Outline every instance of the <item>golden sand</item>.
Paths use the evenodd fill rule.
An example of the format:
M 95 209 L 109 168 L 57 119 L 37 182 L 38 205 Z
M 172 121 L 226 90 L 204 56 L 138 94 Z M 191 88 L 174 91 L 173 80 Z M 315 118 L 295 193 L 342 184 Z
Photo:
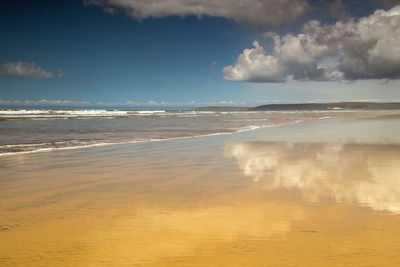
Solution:
M 222 142 L 220 136 L 163 142 L 24 155 L 0 158 L 0 266 L 249 266 L 400 266 L 400 146 L 395 144 L 323 142 L 243 141 Z

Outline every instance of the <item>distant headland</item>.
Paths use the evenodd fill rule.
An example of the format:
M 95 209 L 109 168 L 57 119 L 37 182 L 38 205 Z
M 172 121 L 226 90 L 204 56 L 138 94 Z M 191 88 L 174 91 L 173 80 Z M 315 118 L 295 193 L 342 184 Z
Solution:
M 383 110 L 400 109 L 400 103 L 387 103 L 365 102 L 337 102 L 333 103 L 308 103 L 286 104 L 270 104 L 262 105 L 254 107 L 225 107 L 217 106 L 199 107 L 192 109 L 198 111 L 271 111 L 304 110 Z

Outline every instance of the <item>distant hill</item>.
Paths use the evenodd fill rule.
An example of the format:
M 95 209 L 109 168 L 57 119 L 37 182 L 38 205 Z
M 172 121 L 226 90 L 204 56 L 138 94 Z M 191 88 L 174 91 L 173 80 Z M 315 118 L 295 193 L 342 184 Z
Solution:
M 240 107 L 222 106 L 218 106 L 198 107 L 191 110 L 198 111 L 215 111 L 219 112 L 244 111 L 260 111 L 301 110 L 381 110 L 400 109 L 400 103 L 385 103 L 363 102 L 338 102 L 334 103 L 310 103 L 288 104 L 271 104 L 263 105 L 251 108 L 252 107 Z
M 314 103 L 292 104 L 270 104 L 258 106 L 248 110 L 263 111 L 268 111 L 291 110 L 381 110 L 396 109 L 400 109 L 400 103 L 383 103 L 361 102 L 339 102 L 335 103 Z

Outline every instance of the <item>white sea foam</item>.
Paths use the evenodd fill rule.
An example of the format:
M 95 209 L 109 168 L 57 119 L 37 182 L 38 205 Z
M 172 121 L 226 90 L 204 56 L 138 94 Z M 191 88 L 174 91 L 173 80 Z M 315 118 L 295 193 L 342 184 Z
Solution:
M 258 118 L 256 119 L 228 119 L 224 121 L 268 121 L 271 119 Z
M 135 111 L 139 114 L 159 114 L 167 112 L 164 110 L 144 110 L 142 111 Z M 135 112 L 130 112 L 133 113 Z
M 212 111 L 195 111 L 195 114 L 216 114 L 216 112 Z
M 21 109 L 19 110 L 0 110 L 0 118 L 19 118 L 23 119 L 30 118 L 61 118 L 66 117 L 64 118 L 79 117 L 104 117 L 125 116 L 129 113 L 127 111 L 113 110 L 101 110 L 97 109 L 89 110 L 33 110 Z
M 239 115 L 264 114 L 291 114 L 314 113 L 319 113 L 322 111 L 206 111 L 197 111 L 193 110 L 181 111 L 151 110 L 139 110 L 135 111 L 125 110 L 112 110 L 96 109 L 74 110 L 62 110 L 40 109 L 20 109 L 16 110 L 4 109 L 0 111 L 0 119 L 16 120 L 21 119 L 43 120 L 48 119 L 95 118 L 107 118 L 130 117 L 152 117 L 156 116 L 163 117 L 169 117 L 173 116 L 180 117 L 214 116 Z M 332 112 L 346 112 L 343 110 L 329 111 Z M 267 120 L 265 119 L 260 119 L 254 118 L 250 120 Z
M 0 110 L 0 115 L 15 115 L 32 114 L 41 114 L 51 112 L 48 110 L 28 110 L 22 109 L 20 110 Z
M 62 114 L 83 115 L 91 115 L 108 114 L 106 115 L 113 114 L 127 114 L 127 111 L 113 110 L 101 110 L 97 109 L 89 110 L 31 110 L 22 109 L 18 110 L 0 110 L 0 115 L 8 115 L 39 114 Z
M 190 116 L 213 115 L 220 115 L 216 112 L 212 111 L 180 111 L 152 110 L 125 111 L 123 110 L 101 110 L 97 109 L 89 110 L 35 110 L 21 109 L 19 110 L 0 110 L 0 118 L 7 119 L 50 119 L 75 118 L 79 118 L 83 117 L 86 118 L 90 117 L 94 118 L 99 117 L 119 117 L 123 116 L 136 117 L 158 116 L 162 117 L 169 116 Z

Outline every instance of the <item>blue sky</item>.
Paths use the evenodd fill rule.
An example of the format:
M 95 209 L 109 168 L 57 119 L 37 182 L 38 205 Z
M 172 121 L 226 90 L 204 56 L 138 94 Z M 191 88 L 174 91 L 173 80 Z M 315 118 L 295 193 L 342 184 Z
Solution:
M 155 0 L 145 1 L 97 0 L 75 1 L 15 1 L 7 0 L 0 3 L 0 105 L 5 106 L 16 104 L 37 105 L 182 106 L 213 105 L 255 105 L 269 102 L 277 103 L 363 100 L 374 101 L 400 101 L 400 59 L 386 55 L 400 50 L 399 33 L 388 27 L 386 36 L 359 36 L 357 32 L 364 31 L 362 20 L 390 24 L 385 19 L 389 16 L 392 24 L 400 21 L 395 1 L 317 1 L 257 0 L 247 1 L 248 5 L 262 3 L 264 10 L 233 5 L 229 0 L 216 4 L 211 1 L 199 0 L 195 11 L 185 0 L 175 1 L 165 0 L 161 5 Z M 319 32 L 326 31 L 325 36 L 340 30 L 336 24 L 339 20 L 347 31 L 332 46 L 322 42 L 312 46 L 304 42 L 320 40 Z M 343 40 L 354 27 L 355 33 L 351 40 L 360 51 L 348 46 L 348 40 Z M 321 26 L 311 25 L 308 32 L 304 30 L 309 20 L 318 20 Z M 382 45 L 369 46 L 362 51 L 362 47 L 374 42 Z M 374 15 L 375 9 L 383 9 L 381 15 Z M 324 48 L 322 53 L 310 51 Z M 384 44 L 394 51 L 385 50 Z M 303 48 L 298 52 L 300 42 Z M 285 11 L 279 15 L 278 9 Z

